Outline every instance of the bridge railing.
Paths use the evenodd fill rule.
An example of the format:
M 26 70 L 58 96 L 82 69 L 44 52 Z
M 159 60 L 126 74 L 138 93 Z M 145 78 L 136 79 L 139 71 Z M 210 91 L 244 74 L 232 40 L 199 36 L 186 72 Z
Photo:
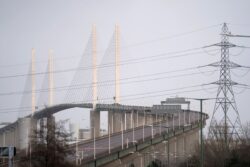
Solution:
M 172 126 L 167 132 L 167 130 L 161 133 L 154 134 L 154 138 L 153 138 L 150 136 L 145 137 L 143 141 L 143 139 L 137 140 L 137 142 L 136 143 L 130 142 L 127 144 L 128 143 L 124 143 L 123 148 L 124 148 L 123 150 L 121 145 L 117 147 L 111 149 L 109 154 L 109 150 L 106 150 L 98 154 L 97 154 L 95 160 L 92 154 L 90 154 L 90 156 L 84 158 L 84 164 L 92 162 L 107 156 L 107 155 L 111 155 L 114 156 L 110 159 L 118 159 L 128 155 L 132 152 L 136 152 L 141 150 L 148 146 L 162 142 L 163 140 L 167 140 L 171 138 L 172 137 L 180 135 L 190 130 L 198 128 L 200 124 L 198 123 L 194 123 L 196 124 L 191 124 L 188 126 L 176 126 L 173 128 Z

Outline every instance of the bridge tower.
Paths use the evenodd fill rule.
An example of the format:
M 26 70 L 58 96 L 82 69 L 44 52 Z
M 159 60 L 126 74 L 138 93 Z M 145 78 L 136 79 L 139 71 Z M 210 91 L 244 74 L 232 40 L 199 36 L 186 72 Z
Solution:
M 36 129 L 36 122 L 33 118 L 32 116 L 34 115 L 36 108 L 36 86 L 35 77 L 36 73 L 35 68 L 35 56 L 36 52 L 34 48 L 32 48 L 31 53 L 31 72 L 30 77 L 31 75 L 31 117 L 27 117 L 19 118 L 18 123 L 18 128 L 17 132 L 18 137 L 18 141 L 17 145 L 20 149 L 29 148 L 29 151 L 31 151 L 30 140 L 30 136 L 31 136 L 34 129 L 35 127 Z
M 51 49 L 49 49 L 49 53 L 48 68 L 48 73 L 49 77 L 48 75 L 49 83 L 49 106 L 53 105 L 54 101 L 54 80 L 53 65 L 53 50 Z
M 36 109 L 36 93 L 35 95 L 36 91 L 35 93 L 36 88 L 35 81 L 35 50 L 36 49 L 32 48 L 32 52 L 31 65 L 31 75 L 32 93 L 31 91 L 32 97 L 31 101 L 32 107 L 31 112 L 32 112 L 31 114 L 33 115 Z
M 46 76 L 45 76 L 47 83 L 46 83 L 48 87 L 48 93 L 46 98 L 48 106 L 52 106 L 54 103 L 54 75 L 53 56 L 54 52 L 53 49 L 49 49 L 48 52 L 48 62 L 47 71 L 45 75 L 48 75 Z M 44 135 L 49 135 L 53 134 L 53 132 L 55 125 L 55 117 L 52 115 L 47 115 L 46 117 L 39 119 L 39 122 L 37 119 L 38 125 L 40 130 L 39 130 L 41 134 L 44 133 Z
M 115 89 L 114 102 L 115 104 L 119 104 L 120 102 L 120 28 L 118 24 L 116 24 L 115 27 L 114 37 L 115 51 L 114 57 L 115 59 Z M 109 133 L 117 132 L 123 130 L 121 129 L 127 126 L 122 127 L 121 122 L 122 120 L 126 119 L 123 113 L 118 112 L 114 111 L 108 111 L 108 119 L 109 125 L 108 127 Z
M 120 103 L 120 30 L 119 25 L 116 24 L 115 27 L 115 103 Z
M 93 107 L 91 111 L 90 112 L 90 117 L 91 137 L 93 138 L 95 134 L 96 137 L 100 135 L 100 112 L 96 110 L 97 98 L 97 50 L 96 33 L 96 25 L 93 25 L 92 28 L 92 70 L 92 94 L 93 98 L 92 101 Z

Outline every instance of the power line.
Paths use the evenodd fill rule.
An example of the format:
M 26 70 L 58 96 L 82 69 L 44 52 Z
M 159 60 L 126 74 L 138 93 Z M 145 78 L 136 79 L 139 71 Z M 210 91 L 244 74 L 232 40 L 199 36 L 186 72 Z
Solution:
M 203 89 L 193 89 L 195 90 L 180 91 L 171 93 L 167 93 L 166 95 L 166 93 L 162 94 L 152 95 L 139 97 L 131 98 L 127 98 L 126 100 L 126 97 L 122 96 L 121 97 L 123 101 L 127 101 L 134 100 L 143 99 L 147 98 L 158 97 L 170 95 L 176 95 L 182 93 L 189 93 L 194 92 L 203 91 Z M 217 87 L 213 87 L 211 88 L 207 88 L 210 89 L 217 89 Z M 112 98 L 105 98 L 109 100 L 114 99 Z M 106 99 L 101 99 L 101 100 L 105 100 Z
M 201 49 L 201 46 L 200 48 L 196 48 L 184 50 L 182 51 L 172 52 L 168 52 L 155 55 L 151 56 L 143 57 L 134 59 L 130 59 L 125 61 L 121 61 L 120 65 L 122 66 L 124 65 L 128 65 L 145 62 L 159 61 L 159 60 L 176 58 L 193 55 L 203 53 L 202 51 L 196 52 L 187 53 L 173 56 L 163 57 L 166 55 L 176 54 L 178 53 Z M 69 72 L 80 70 L 90 70 L 94 68 L 92 66 L 88 66 L 86 67 L 73 68 L 62 70 L 58 70 L 51 72 L 55 74 Z M 19 77 L 30 76 L 33 74 L 30 73 L 26 73 L 28 74 L 20 74 L 4 76 L 0 76 L 0 79 L 14 78 Z M 97 69 L 106 68 L 115 66 L 115 63 L 105 63 L 107 64 L 102 64 L 97 66 Z M 49 73 L 47 72 L 38 72 L 33 75 L 42 75 L 47 74 Z M 213 50 L 217 50 L 219 49 L 215 49 Z M 147 59 L 149 60 L 144 60 Z
M 143 45 L 154 42 L 162 41 L 163 40 L 170 39 L 182 36 L 184 36 L 198 32 L 203 31 L 208 29 L 217 27 L 222 25 L 222 23 L 218 24 L 217 24 L 204 27 L 194 30 L 181 33 L 177 34 L 164 37 L 156 39 L 143 42 L 141 42 L 139 43 L 126 46 L 127 47 L 131 47 Z
M 217 27 L 223 24 L 221 23 L 222 24 L 217 24 L 204 27 L 200 28 L 190 31 L 180 33 L 172 35 L 159 38 L 142 42 L 137 42 L 139 43 L 132 44 L 125 46 L 121 46 L 121 48 L 127 48 L 139 46 L 147 44 L 154 42 L 156 42 L 168 39 L 172 39 L 178 37 L 184 36 L 198 32 L 203 31 L 208 29 Z M 22 66 L 31 64 L 29 63 L 17 63 L 19 64 L 8 65 L 0 66 L 0 68 Z M 65 57 L 55 58 L 54 61 L 58 60 L 67 59 L 72 59 L 72 57 L 82 57 L 80 56 L 67 56 L 69 57 Z M 106 51 L 107 50 L 98 50 L 97 53 L 102 53 Z M 46 60 L 44 61 L 37 61 L 34 63 L 43 63 L 48 61 Z M 83 54 L 86 55 L 92 55 L 90 54 Z
M 165 92 L 169 92 L 177 90 L 183 90 L 191 88 L 195 88 L 199 87 L 204 86 L 204 84 L 200 84 L 198 85 L 194 85 L 183 87 L 176 88 L 172 89 L 168 89 L 156 91 L 147 92 L 143 93 L 132 94 L 121 96 L 123 98 L 131 97 L 138 96 L 142 96 L 140 98 L 153 97 L 162 96 L 160 95 L 153 95 L 151 94 L 156 94 Z M 31 107 L 27 107 L 29 106 L 25 107 L 9 108 L 0 108 L 0 111 L 2 111 L 4 112 L 0 112 L 1 113 L 19 112 L 20 111 L 30 111 L 27 109 L 31 109 Z M 194 90 L 190 90 L 174 92 L 167 94 L 163 94 L 161 95 L 166 95 L 182 93 L 198 91 L 202 91 L 204 89 L 196 89 Z M 98 99 L 98 101 L 109 100 L 114 98 L 112 97 L 108 97 L 110 98 L 104 98 Z M 88 103 L 91 101 L 78 101 L 84 103 Z M 42 106 L 35 106 L 38 107 L 45 107 L 41 105 Z M 215 87 L 211 88 L 207 88 L 210 89 L 214 89 Z M 151 95 L 149 96 L 144 96 L 141 95 Z M 79 102 L 75 102 L 73 103 L 77 103 Z M 126 100 L 125 98 L 124 100 Z M 136 98 L 137 99 L 138 97 Z
M 226 23 L 232 26 L 237 26 L 246 27 L 250 27 L 250 24 L 245 24 L 231 23 Z
M 35 91 L 36 93 L 47 92 L 51 90 L 56 91 L 62 91 L 77 90 L 85 88 L 90 88 L 92 87 L 92 83 L 88 83 L 90 84 L 83 84 L 71 85 L 67 86 L 55 87 L 52 89 L 38 89 Z M 148 79 L 137 80 L 135 81 L 122 82 L 119 84 L 124 85 L 122 84 L 138 83 L 143 82 L 160 80 L 170 78 L 176 78 L 180 77 L 191 76 L 196 75 L 201 73 L 199 72 L 194 72 L 196 73 L 192 73 L 176 75 L 161 77 L 156 77 Z M 174 72 L 179 71 L 185 71 L 193 69 L 197 69 L 195 68 L 185 68 L 187 69 L 171 71 L 163 73 L 158 73 L 141 76 L 137 76 L 120 79 L 122 81 L 129 80 L 137 78 L 141 78 L 151 76 L 160 75 Z M 15 91 L 17 92 L 12 92 L 0 93 L 0 96 L 19 95 L 27 94 L 31 94 L 33 92 L 31 91 Z M 97 83 L 98 87 L 103 86 L 108 86 L 115 85 L 114 80 L 106 80 L 108 81 L 98 82 Z M 206 71 L 202 73 L 210 72 L 214 72 L 214 70 L 209 70 L 211 71 Z

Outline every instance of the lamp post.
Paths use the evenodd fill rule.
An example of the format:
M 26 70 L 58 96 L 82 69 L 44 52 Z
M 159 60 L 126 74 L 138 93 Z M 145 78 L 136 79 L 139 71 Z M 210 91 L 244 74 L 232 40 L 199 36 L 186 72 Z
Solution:
M 179 110 L 178 115 L 179 121 L 178 119 L 179 123 L 178 124 L 180 130 L 181 121 L 180 123 L 180 112 Z
M 75 140 L 76 144 L 75 142 L 76 146 L 76 165 L 78 165 L 78 160 L 79 154 L 78 156 L 79 151 L 78 146 L 78 142 L 83 141 L 85 140 L 83 139 L 76 138 L 72 140 L 70 140 L 74 142 Z M 82 159 L 83 157 L 83 150 L 82 152 Z M 80 160 L 80 165 L 81 163 L 81 158 Z
M 144 143 L 145 134 L 144 130 L 145 122 L 145 109 L 144 111 L 144 115 L 143 128 L 143 141 Z
M 186 115 L 184 110 L 183 112 L 184 118 L 183 125 L 187 124 L 186 123 Z
M 162 126 L 165 128 L 167 128 L 167 140 L 162 142 L 165 143 L 165 154 L 167 154 L 168 158 L 167 156 L 168 166 L 169 167 L 170 166 L 170 162 L 169 159 L 170 161 L 169 154 L 169 148 L 170 144 L 169 139 L 169 128 L 171 127 L 167 126 Z M 167 142 L 168 144 L 168 145 L 167 147 L 166 144 Z M 168 148 L 167 150 L 166 147 Z
M 121 122 L 122 124 L 121 123 L 122 129 L 122 137 L 121 135 L 122 141 L 122 151 L 124 148 L 124 140 L 123 136 L 124 138 L 123 129 L 123 122 Z
M 160 136 L 162 133 L 161 134 L 162 131 L 162 123 L 160 119 Z
M 152 138 L 153 139 L 154 138 L 154 134 L 153 129 L 154 131 L 153 126 L 153 122 L 152 124 L 151 132 Z
M 173 126 L 173 131 L 175 131 L 175 126 L 174 117 L 174 113 L 173 116 L 173 122 L 172 120 Z
M 94 137 L 93 144 L 94 149 L 93 152 L 94 159 L 96 159 L 96 148 L 95 135 L 95 127 L 91 127 L 89 128 L 93 129 L 93 134 L 94 132 L 93 137 Z
M 110 130 L 109 131 L 109 135 L 108 133 L 109 137 L 109 155 L 111 153 L 110 146 Z M 110 129 L 110 125 L 109 124 L 109 129 Z
M 133 120 L 132 122 L 133 122 L 133 129 L 132 129 L 133 130 L 133 134 L 132 137 L 134 138 L 132 139 L 133 143 L 134 143 L 135 140 L 134 119 Z M 134 117 L 133 117 L 134 118 Z
M 188 118 L 189 116 L 188 120 L 188 124 L 190 124 L 190 109 L 188 109 L 189 113 L 188 111 Z
M 137 120 L 137 126 L 136 124 L 137 128 L 139 125 L 139 121 L 138 114 L 138 110 L 136 111 L 137 117 L 136 116 Z
M 125 116 L 124 121 L 124 128 L 126 131 L 127 121 L 127 115 L 125 111 L 125 115 L 124 118 Z
M 93 128 L 94 132 L 94 159 L 96 159 L 96 149 L 95 136 L 95 128 Z
M 167 167 L 171 166 L 169 165 L 170 163 L 169 159 L 170 161 L 169 153 L 169 144 L 170 146 L 169 142 L 169 138 L 166 140 L 162 142 L 165 144 L 165 155 L 167 155 Z
M 76 136 L 75 140 L 76 144 L 76 167 L 78 164 L 78 138 Z
M 191 99 L 195 100 L 200 101 L 200 145 L 201 143 L 200 150 L 200 166 L 203 167 L 204 165 L 204 149 L 203 146 L 204 148 L 203 144 L 204 145 L 203 141 L 204 143 L 203 138 L 203 101 L 210 100 L 212 99 L 210 98 L 188 98 Z

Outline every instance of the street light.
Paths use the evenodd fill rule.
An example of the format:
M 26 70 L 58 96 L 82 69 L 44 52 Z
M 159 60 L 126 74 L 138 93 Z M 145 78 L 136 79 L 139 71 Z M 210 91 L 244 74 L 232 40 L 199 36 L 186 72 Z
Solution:
M 121 135 L 122 141 L 122 151 L 124 148 L 124 140 L 123 136 L 124 138 L 123 133 L 123 121 L 121 122 L 122 124 L 121 123 L 122 129 L 122 137 Z
M 178 113 L 179 121 L 179 130 L 180 128 L 181 123 L 180 120 L 180 109 Z
M 78 145 L 78 141 L 84 141 L 84 139 L 83 139 L 76 138 L 70 141 L 75 141 L 76 143 L 75 142 L 76 146 L 76 165 L 78 165 L 78 156 L 79 158 L 78 152 L 79 154 Z M 83 157 L 83 150 L 82 152 L 82 159 Z M 80 165 L 81 163 L 81 158 L 80 160 Z
M 183 123 L 185 126 L 186 122 L 186 117 L 185 110 L 183 110 L 184 119 Z
M 136 111 L 137 115 L 137 128 L 139 125 L 139 121 L 138 114 L 138 110 Z
M 173 120 L 172 122 L 173 124 L 173 131 L 175 131 L 175 127 L 174 116 L 174 112 L 172 116 Z
M 188 111 L 189 115 L 188 113 L 189 117 L 188 120 L 188 124 L 190 124 L 190 109 L 188 109 L 189 113 Z
M 143 135 L 143 143 L 144 141 L 145 135 L 144 132 L 145 134 L 144 130 L 144 126 L 145 126 L 143 122 L 143 133 L 142 131 Z
M 203 162 L 204 164 L 204 150 L 203 145 L 204 145 L 203 141 L 204 143 L 203 138 L 203 101 L 215 99 L 213 98 L 187 98 L 190 99 L 200 101 L 200 140 L 201 144 L 200 151 L 200 166 L 202 167 L 204 166 Z
M 96 159 L 96 149 L 95 136 L 95 128 L 93 128 L 94 136 L 94 159 Z
M 170 144 L 169 139 L 169 128 L 171 127 L 167 126 L 162 126 L 165 128 L 167 128 L 167 133 L 168 135 L 167 140 L 164 140 L 163 143 L 165 143 L 165 152 L 168 156 L 167 158 L 168 160 L 168 167 L 169 167 L 170 160 L 169 162 L 170 158 L 169 160 L 169 149 Z M 166 143 L 168 143 L 168 150 L 166 150 Z
M 109 155 L 111 153 L 110 148 L 110 130 L 109 131 L 109 135 L 108 133 L 109 137 Z M 110 129 L 110 125 L 109 124 L 109 129 Z
M 95 127 L 90 127 L 90 129 L 94 129 L 93 130 L 94 144 L 93 142 L 94 146 L 93 154 L 95 155 L 93 155 L 95 160 L 96 158 L 96 148 L 95 135 Z
M 144 135 L 145 131 L 144 133 L 145 120 L 145 109 L 144 111 L 144 115 L 143 128 L 143 143 L 144 141 L 145 135 L 144 137 L 145 133 Z
M 132 112 L 132 123 L 131 121 L 132 125 L 133 130 L 132 128 L 133 132 L 133 138 L 132 136 L 133 140 L 132 138 L 133 142 L 136 141 L 134 139 L 135 135 L 134 130 L 134 109 Z
M 127 117 L 126 112 L 125 110 L 124 123 L 124 128 L 126 131 L 127 121 Z
M 162 123 L 160 119 L 160 134 L 161 136 L 162 127 Z

